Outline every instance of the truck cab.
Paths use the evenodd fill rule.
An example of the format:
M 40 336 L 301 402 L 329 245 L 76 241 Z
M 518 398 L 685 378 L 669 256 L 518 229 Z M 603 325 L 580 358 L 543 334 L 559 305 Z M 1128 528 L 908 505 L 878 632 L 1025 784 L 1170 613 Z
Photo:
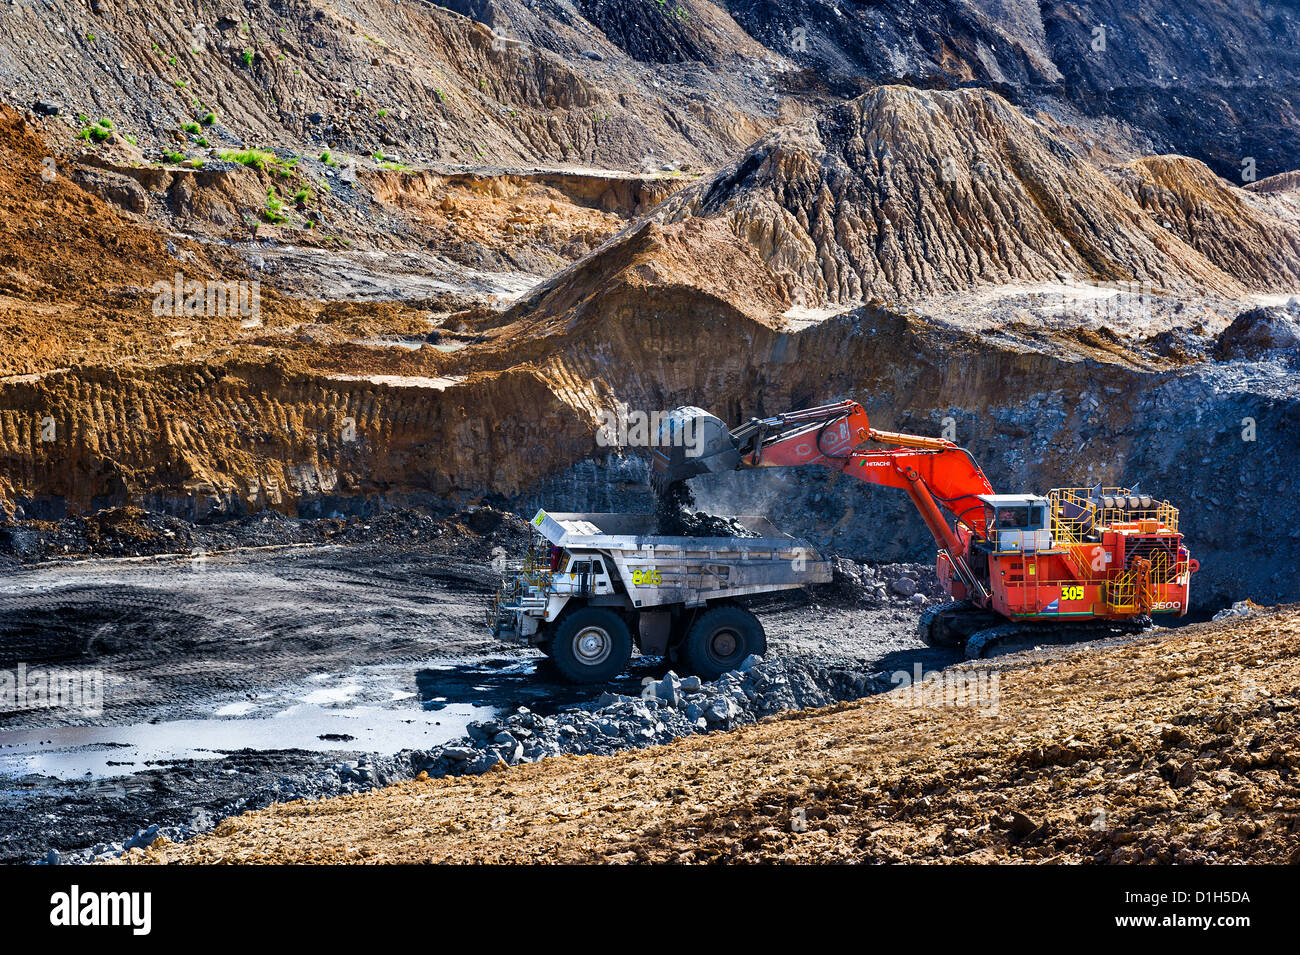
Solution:
M 588 552 L 571 553 L 561 550 L 560 570 L 555 574 L 553 581 L 555 592 L 568 597 L 589 597 L 614 593 L 616 589 L 606 564 L 607 559 L 598 553 Z M 552 614 L 548 619 L 555 619 Z

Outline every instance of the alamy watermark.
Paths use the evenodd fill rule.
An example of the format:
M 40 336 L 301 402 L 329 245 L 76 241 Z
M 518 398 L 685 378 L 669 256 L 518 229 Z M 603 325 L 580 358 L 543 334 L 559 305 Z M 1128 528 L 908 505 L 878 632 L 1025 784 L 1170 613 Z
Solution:
M 26 663 L 20 663 L 15 670 L 0 670 L 0 712 L 17 712 L 41 709 L 64 709 L 86 716 L 94 717 L 102 715 L 105 683 L 103 670 L 28 669 Z
M 1095 321 L 1118 320 L 1143 320 L 1150 319 L 1155 287 L 1151 282 L 1123 281 L 1079 283 L 1068 279 L 1063 289 L 1051 296 L 1054 309 L 1062 317 L 1091 319 Z
M 948 707 L 977 709 L 981 715 L 998 716 L 1000 702 L 1000 673 L 986 669 L 926 671 L 918 661 L 911 672 L 902 670 L 896 671 L 891 675 L 891 682 L 898 688 L 889 695 L 895 706 L 902 708 L 933 708 Z
M 189 318 L 198 317 L 240 317 L 249 325 L 260 325 L 260 283 L 256 281 L 228 281 L 201 279 L 187 279 L 178 271 L 170 280 L 162 279 L 153 283 L 152 290 L 154 295 L 152 310 L 155 317 Z
M 67 891 L 54 892 L 50 897 L 50 925 L 57 927 L 130 927 L 134 936 L 148 936 L 151 931 L 152 892 L 146 891 L 84 891 L 75 883 Z
M 602 410 L 598 415 L 597 444 L 602 447 L 682 447 L 687 457 L 697 457 L 702 453 L 696 419 L 692 417 L 674 418 L 671 411 L 619 410 Z

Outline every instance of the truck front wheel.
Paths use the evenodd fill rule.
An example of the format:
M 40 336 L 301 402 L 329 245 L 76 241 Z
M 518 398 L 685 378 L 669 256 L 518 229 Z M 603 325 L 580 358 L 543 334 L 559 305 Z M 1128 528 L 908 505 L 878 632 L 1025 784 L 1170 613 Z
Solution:
M 737 605 L 722 605 L 709 610 L 699 616 L 688 632 L 681 648 L 681 655 L 690 671 L 707 680 L 712 680 L 737 667 L 751 654 L 763 655 L 766 651 L 766 637 L 760 621 L 749 611 Z
M 578 610 L 564 618 L 560 623 L 551 644 L 550 656 L 559 672 L 567 681 L 581 684 L 609 682 L 625 669 L 631 657 L 632 639 L 627 625 L 617 613 L 606 609 L 586 607 Z

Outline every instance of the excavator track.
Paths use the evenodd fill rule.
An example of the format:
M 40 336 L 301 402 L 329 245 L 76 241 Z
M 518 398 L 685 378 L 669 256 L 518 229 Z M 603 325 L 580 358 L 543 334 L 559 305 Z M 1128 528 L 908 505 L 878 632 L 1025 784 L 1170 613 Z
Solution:
M 976 609 L 972 603 L 965 599 L 931 605 L 923 611 L 918 623 L 918 637 L 929 646 L 944 649 L 961 649 L 972 635 L 982 629 L 994 625 L 1000 618 L 989 612 Z
M 967 600 L 959 600 L 929 605 L 923 610 L 918 623 L 918 635 L 923 642 L 929 646 L 943 648 L 957 648 L 961 643 L 949 635 L 946 624 L 947 618 L 973 609 Z
M 997 648 L 1005 648 L 1016 641 L 1025 640 L 1028 645 L 1024 649 L 1043 644 L 1052 645 L 1071 645 L 1116 636 L 1137 634 L 1151 628 L 1152 622 L 1148 616 L 1131 621 L 1100 621 L 1090 624 L 1057 625 L 1049 624 L 1030 624 L 1006 621 L 978 630 L 966 641 L 964 649 L 965 658 L 969 660 L 988 658 Z

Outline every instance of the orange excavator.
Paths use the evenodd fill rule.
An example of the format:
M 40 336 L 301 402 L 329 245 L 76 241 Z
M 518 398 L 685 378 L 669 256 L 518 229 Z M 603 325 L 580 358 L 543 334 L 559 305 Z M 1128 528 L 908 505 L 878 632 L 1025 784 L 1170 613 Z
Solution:
M 1025 632 L 1084 630 L 1083 636 L 1142 629 L 1157 615 L 1183 616 L 1188 610 L 1191 574 L 1199 568 L 1183 544 L 1177 509 L 1168 502 L 1123 487 L 1055 488 L 1046 494 L 997 494 L 968 451 L 945 439 L 875 430 L 860 403 L 850 400 L 747 422 L 733 430 L 707 411 L 692 407 L 678 409 L 664 418 L 653 460 L 653 481 L 660 492 L 694 476 L 738 469 L 819 465 L 865 482 L 905 490 L 938 544 L 935 572 L 952 601 L 927 607 L 921 616 L 920 637 L 933 646 L 963 647 L 968 658 L 984 657 L 993 645 Z

